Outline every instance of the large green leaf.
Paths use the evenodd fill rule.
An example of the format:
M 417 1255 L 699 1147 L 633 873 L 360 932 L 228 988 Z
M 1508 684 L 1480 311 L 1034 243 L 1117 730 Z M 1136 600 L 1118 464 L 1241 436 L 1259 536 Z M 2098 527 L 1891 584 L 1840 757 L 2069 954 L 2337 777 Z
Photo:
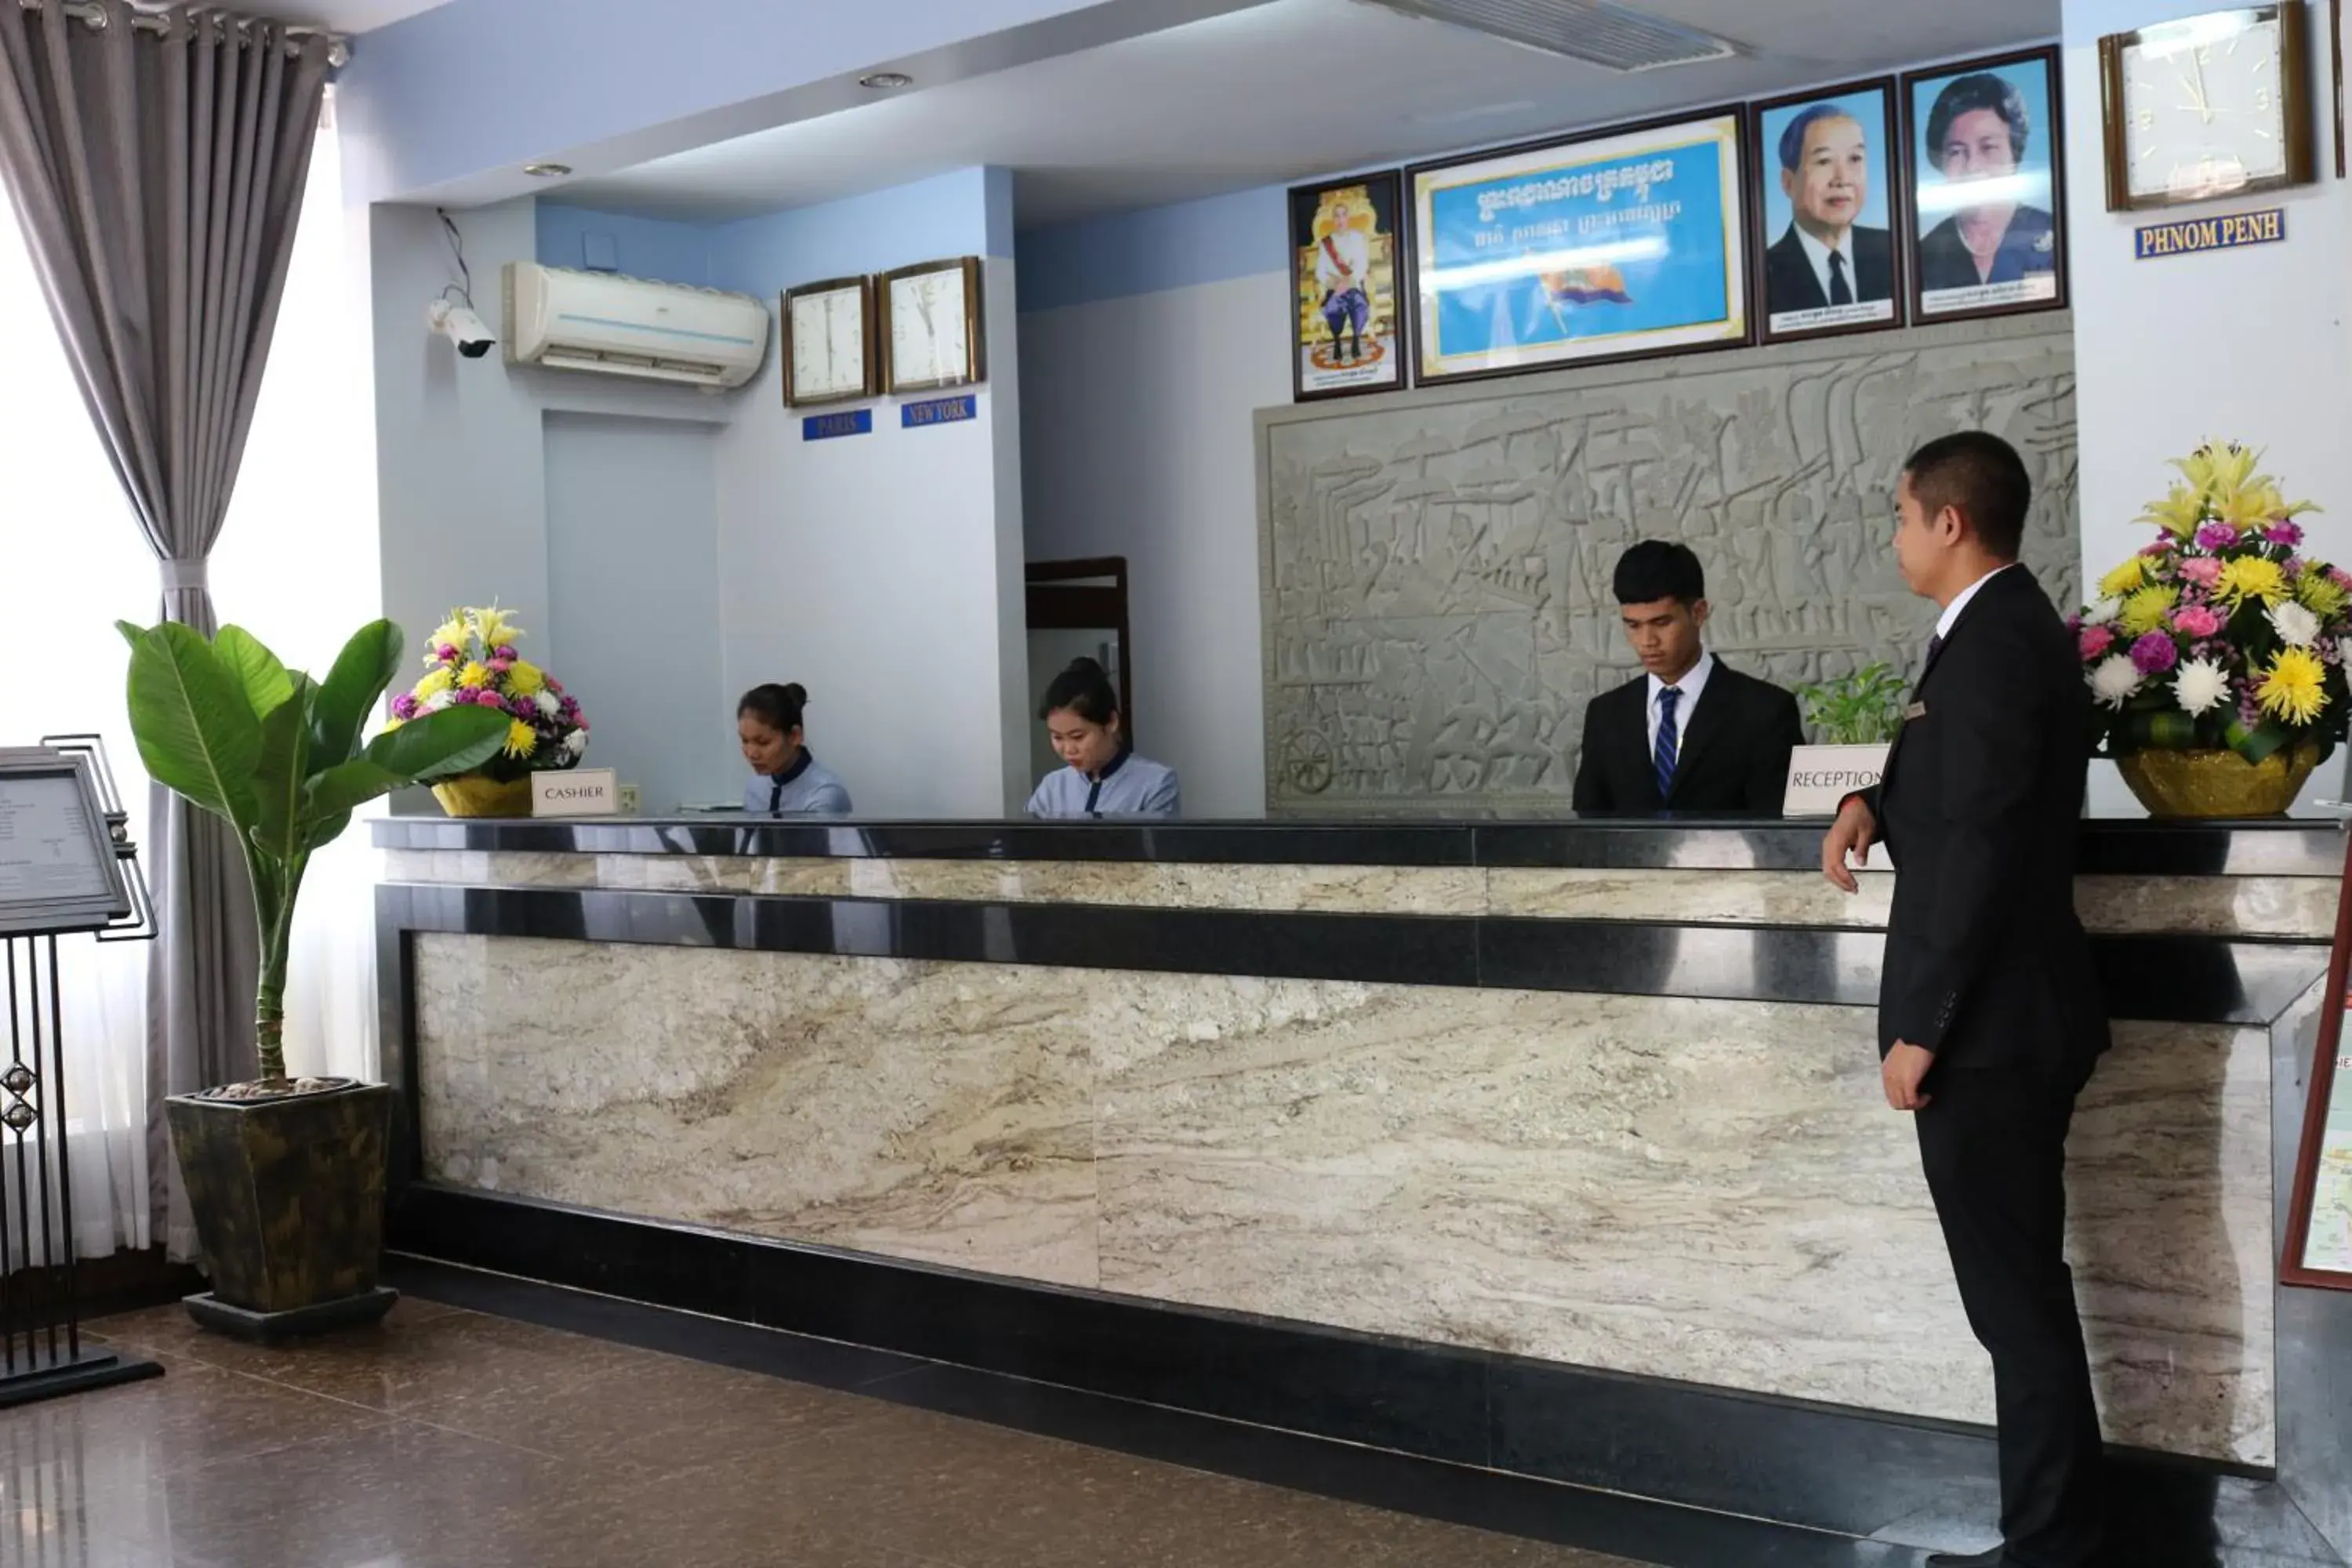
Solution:
M 303 800 L 309 768 L 311 721 L 317 689 L 305 675 L 289 678 L 287 696 L 261 721 L 261 745 L 255 780 L 257 814 L 251 838 L 262 854 L 281 864 L 293 861 L 306 847 L 306 826 Z
M 313 775 L 305 803 L 305 821 L 315 827 L 394 789 L 478 767 L 502 751 L 510 720 L 499 710 L 469 705 L 451 708 L 421 718 L 376 737 L 359 755 Z
M 241 838 L 251 829 L 257 811 L 252 784 L 261 748 L 260 726 L 239 680 L 204 637 L 187 626 L 167 622 L 138 634 L 132 643 L 128 685 L 129 713 L 141 757 L 150 775 L 194 803 L 229 820 Z
M 368 716 L 399 669 L 404 645 L 401 629 L 389 620 L 379 620 L 361 628 L 346 644 L 320 688 L 315 706 L 311 752 L 312 767 L 323 770 L 353 758 Z
M 214 639 L 215 652 L 239 679 L 256 717 L 264 719 L 286 700 L 292 691 L 292 679 L 281 662 L 263 643 L 241 627 L 233 625 L 222 627 Z

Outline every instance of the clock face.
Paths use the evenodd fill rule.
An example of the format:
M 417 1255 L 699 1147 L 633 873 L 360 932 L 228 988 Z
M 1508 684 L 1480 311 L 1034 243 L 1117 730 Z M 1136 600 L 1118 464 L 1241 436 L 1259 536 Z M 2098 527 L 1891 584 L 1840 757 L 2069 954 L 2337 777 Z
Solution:
M 793 388 L 794 402 L 810 402 L 865 395 L 868 386 L 866 356 L 866 337 L 863 290 L 854 287 L 795 296 L 791 302 L 793 350 Z
M 2228 195 L 2255 182 L 2284 180 L 2290 170 L 2281 26 L 2276 15 L 2228 14 L 2149 30 L 2122 50 L 2126 189 L 2135 199 L 2189 200 Z
M 897 387 L 916 388 L 958 384 L 972 378 L 965 271 L 960 267 L 896 279 L 891 286 L 892 382 Z

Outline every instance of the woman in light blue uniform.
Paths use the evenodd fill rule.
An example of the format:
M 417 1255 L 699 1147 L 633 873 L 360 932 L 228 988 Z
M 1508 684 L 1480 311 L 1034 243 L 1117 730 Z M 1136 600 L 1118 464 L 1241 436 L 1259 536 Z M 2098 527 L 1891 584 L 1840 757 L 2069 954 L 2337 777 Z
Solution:
M 755 773 L 744 789 L 744 811 L 772 816 L 849 815 L 854 807 L 842 780 L 818 763 L 803 743 L 803 714 L 808 694 L 800 684 L 768 684 L 751 689 L 738 702 L 739 738 L 744 757 Z
M 1135 754 L 1126 738 L 1117 694 L 1100 664 L 1083 657 L 1074 661 L 1049 687 L 1040 710 L 1055 750 L 1068 765 L 1042 780 L 1027 805 L 1028 815 L 1042 819 L 1174 818 L 1180 816 L 1180 785 L 1174 770 Z

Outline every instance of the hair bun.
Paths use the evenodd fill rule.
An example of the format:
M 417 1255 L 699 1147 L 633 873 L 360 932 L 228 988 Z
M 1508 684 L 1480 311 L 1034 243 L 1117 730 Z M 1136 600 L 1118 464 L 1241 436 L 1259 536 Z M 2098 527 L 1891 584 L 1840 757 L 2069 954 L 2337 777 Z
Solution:
M 1067 673 L 1094 677 L 1106 677 L 1107 673 L 1101 664 L 1092 657 L 1080 656 L 1070 662 L 1066 668 Z
M 808 701 L 808 694 L 805 688 L 798 682 L 787 683 L 782 689 L 784 694 L 791 702 L 797 706 L 804 706 Z

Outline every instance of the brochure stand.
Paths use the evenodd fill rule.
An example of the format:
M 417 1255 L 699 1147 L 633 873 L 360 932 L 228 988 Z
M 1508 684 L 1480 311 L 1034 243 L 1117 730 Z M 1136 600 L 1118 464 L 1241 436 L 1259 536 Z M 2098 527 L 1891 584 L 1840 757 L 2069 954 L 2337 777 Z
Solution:
M 155 934 L 152 908 L 101 743 L 96 736 L 56 736 L 33 748 L 0 748 L 0 982 L 7 1015 L 0 1058 L 0 1408 L 88 1389 L 161 1375 L 163 1368 L 82 1341 L 73 1231 L 72 1136 L 60 992 L 59 936 L 90 933 L 99 941 L 145 940 Z
M 2287 1285 L 2352 1290 L 2352 1045 L 2346 1042 L 2345 1023 L 2352 994 L 2347 994 L 2347 972 L 2352 972 L 2352 833 L 2347 833 L 2347 862 L 2321 1017 L 2308 1078 L 2306 1108 L 2292 1185 L 2281 1280 Z

